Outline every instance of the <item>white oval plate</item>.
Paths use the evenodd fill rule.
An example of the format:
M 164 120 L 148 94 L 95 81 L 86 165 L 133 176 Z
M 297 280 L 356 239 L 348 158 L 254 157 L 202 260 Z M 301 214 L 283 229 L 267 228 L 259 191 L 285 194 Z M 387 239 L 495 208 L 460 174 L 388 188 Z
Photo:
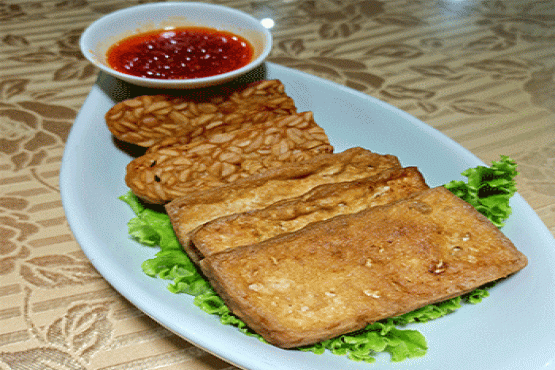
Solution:
M 529 259 L 529 265 L 522 271 L 496 285 L 482 304 L 468 305 L 448 316 L 431 322 L 410 326 L 425 334 L 429 347 L 428 355 L 420 358 L 392 364 L 387 354 L 379 354 L 375 364 L 358 363 L 327 353 L 323 355 L 279 349 L 242 334 L 234 328 L 220 324 L 217 317 L 206 314 L 194 305 L 192 296 L 170 293 L 166 288 L 167 282 L 147 277 L 141 270 L 141 263 L 155 254 L 158 249 L 141 246 L 128 238 L 126 224 L 133 215 L 131 210 L 116 198 L 129 190 L 124 183 L 125 167 L 132 158 L 117 147 L 104 122 L 104 113 L 122 98 L 149 92 L 137 90 L 101 73 L 74 124 L 64 152 L 60 177 L 62 200 L 70 226 L 78 242 L 94 266 L 114 288 L 135 305 L 162 325 L 200 347 L 240 367 L 250 369 L 413 369 L 534 370 L 555 368 L 555 242 L 553 236 L 526 202 L 517 193 L 511 201 L 513 213 L 503 231 Z M 301 110 L 312 110 L 318 123 L 325 129 L 338 152 L 353 146 L 361 146 L 376 152 L 396 154 L 405 166 L 418 166 L 430 186 L 437 186 L 454 179 L 465 179 L 459 174 L 467 168 L 484 164 L 472 154 L 444 135 L 404 112 L 369 96 L 313 76 L 266 62 L 261 70 L 256 71 L 255 78 L 280 79 Z

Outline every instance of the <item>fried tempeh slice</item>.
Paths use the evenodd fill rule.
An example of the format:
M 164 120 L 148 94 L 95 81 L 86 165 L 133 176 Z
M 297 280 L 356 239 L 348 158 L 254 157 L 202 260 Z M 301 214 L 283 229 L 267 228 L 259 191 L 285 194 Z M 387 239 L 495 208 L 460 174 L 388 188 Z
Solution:
M 170 137 L 182 144 L 203 133 L 205 127 L 211 128 L 215 126 L 249 124 L 264 122 L 280 116 L 296 113 L 295 103 L 285 92 L 284 85 L 278 80 L 265 80 L 249 84 L 238 89 L 222 89 L 222 87 L 191 92 L 184 92 L 182 96 L 160 95 L 145 95 L 119 102 L 105 114 L 106 124 L 113 135 L 120 140 L 148 148 L 164 138 Z
M 461 295 L 489 282 L 505 277 L 525 267 L 527 260 L 503 233 L 470 205 L 442 187 L 430 189 L 396 202 L 312 224 L 298 231 L 273 238 L 258 244 L 243 246 L 211 255 L 200 261 L 201 269 L 232 312 L 269 342 L 280 347 L 288 348 L 315 343 L 363 328 L 369 323 L 408 312 L 426 305 Z
M 332 154 L 324 154 L 302 162 L 285 164 L 227 185 L 189 194 L 166 204 L 165 208 L 169 216 L 176 234 L 182 246 L 187 249 L 190 232 L 198 226 L 218 217 L 265 207 L 275 202 L 300 195 L 317 186 L 323 184 L 357 179 L 374 175 L 389 168 L 400 167 L 400 163 L 397 157 L 390 155 L 382 155 L 360 148 L 352 148 L 340 153 Z M 194 255 L 194 250 L 186 250 L 193 260 L 199 260 Z
M 339 215 L 359 212 L 367 208 L 385 204 L 404 198 L 416 192 L 428 189 L 423 177 L 416 167 L 388 169 L 376 175 L 356 180 L 321 185 L 298 197 L 283 200 L 272 204 L 265 208 L 224 216 L 208 222 L 197 228 L 190 234 L 190 245 L 185 249 L 195 249 L 193 256 L 203 258 L 214 253 L 244 245 L 257 243 L 278 235 L 295 231 L 311 223 L 321 221 Z
M 334 152 L 327 136 L 322 128 L 315 123 L 312 112 L 304 112 L 278 118 L 239 130 L 215 134 L 187 144 L 162 148 L 155 152 L 150 152 L 128 163 L 125 180 L 130 189 L 139 197 L 151 203 L 163 204 L 186 194 L 208 188 L 220 186 L 254 174 L 286 163 L 302 161 L 324 153 Z

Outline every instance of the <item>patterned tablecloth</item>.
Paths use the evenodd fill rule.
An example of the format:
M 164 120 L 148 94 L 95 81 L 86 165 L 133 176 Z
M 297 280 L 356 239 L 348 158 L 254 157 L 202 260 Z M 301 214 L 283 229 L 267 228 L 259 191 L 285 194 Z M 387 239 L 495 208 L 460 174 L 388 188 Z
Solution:
M 58 178 L 64 146 L 74 119 L 96 79 L 98 70 L 86 61 L 78 49 L 79 36 L 93 20 L 123 7 L 149 2 L 143 0 L 0 0 L 0 369 L 46 368 L 67 369 L 214 369 L 235 368 L 165 330 L 115 292 L 92 267 L 72 235 L 62 208 Z M 258 18 L 273 18 L 274 48 L 268 60 L 343 84 L 398 107 L 443 132 L 488 163 L 505 153 L 519 163 L 518 189 L 551 231 L 555 233 L 555 2 L 547 0 L 508 1 L 386 0 L 325 1 L 283 0 L 279 1 L 213 0 L 219 4 L 240 9 Z

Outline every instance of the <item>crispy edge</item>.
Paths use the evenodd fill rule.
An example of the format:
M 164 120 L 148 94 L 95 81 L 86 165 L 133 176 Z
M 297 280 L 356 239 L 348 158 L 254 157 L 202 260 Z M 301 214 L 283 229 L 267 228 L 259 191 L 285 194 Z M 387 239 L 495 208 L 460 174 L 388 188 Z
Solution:
M 207 219 L 191 228 L 186 230 L 180 226 L 181 217 L 187 217 L 187 209 L 194 205 L 223 203 L 232 199 L 240 199 L 241 195 L 253 190 L 273 180 L 285 180 L 305 178 L 313 174 L 339 164 L 344 168 L 349 165 L 356 164 L 368 166 L 369 170 L 382 165 L 385 171 L 386 168 L 400 167 L 400 163 L 397 157 L 389 154 L 378 154 L 359 147 L 347 149 L 343 152 L 332 154 L 322 154 L 316 157 L 300 162 L 285 164 L 279 167 L 272 168 L 265 171 L 220 187 L 203 190 L 185 195 L 166 204 L 165 208 L 178 238 L 183 247 L 188 248 L 189 233 L 197 226 L 214 218 L 236 212 L 222 212 L 218 216 Z M 254 208 L 245 206 L 238 212 Z M 355 178 L 364 177 L 362 169 L 360 175 Z M 185 250 L 195 256 L 194 251 Z M 292 197 L 299 194 L 291 194 Z
M 372 176 L 360 179 L 320 185 L 297 197 L 282 200 L 272 204 L 265 208 L 224 216 L 208 222 L 198 227 L 191 232 L 185 248 L 196 264 L 205 256 L 240 246 L 233 244 L 233 240 L 219 240 L 221 234 L 232 237 L 234 231 L 242 236 L 241 244 L 253 244 L 278 235 L 273 233 L 268 234 L 264 233 L 265 226 L 280 223 L 281 233 L 296 231 L 307 224 L 295 225 L 286 222 L 295 219 L 304 211 L 297 209 L 301 207 L 310 208 L 319 206 L 321 211 L 329 211 L 330 204 L 319 204 L 331 197 L 335 197 L 335 201 L 341 203 L 348 200 L 347 197 L 353 189 L 369 189 L 364 196 L 366 205 L 357 205 L 367 208 L 395 201 L 416 192 L 428 189 L 423 176 L 416 167 L 391 168 Z M 333 216 L 357 212 L 363 209 L 353 205 L 343 204 L 342 208 L 335 203 L 336 212 Z M 392 190 L 382 195 L 377 193 L 380 187 L 387 186 L 393 186 Z M 287 214 L 287 220 L 275 220 L 275 213 Z M 316 223 L 325 219 L 321 218 Z

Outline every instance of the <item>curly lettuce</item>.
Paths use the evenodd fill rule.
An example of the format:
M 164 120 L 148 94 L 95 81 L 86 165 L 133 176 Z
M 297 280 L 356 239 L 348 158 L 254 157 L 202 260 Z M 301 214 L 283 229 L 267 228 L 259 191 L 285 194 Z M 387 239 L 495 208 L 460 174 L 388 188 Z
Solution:
M 489 219 L 492 223 L 498 227 L 504 226 L 504 222 L 510 215 L 512 211 L 508 201 L 517 191 L 515 178 L 518 173 L 516 169 L 517 165 L 509 156 L 501 156 L 500 161 L 493 161 L 491 167 L 480 166 L 462 171 L 462 175 L 468 178 L 467 182 L 461 181 L 452 181 L 444 185 L 448 189 L 453 193 L 473 206 L 481 213 Z
M 194 296 L 194 304 L 207 313 L 219 316 L 222 324 L 235 326 L 244 334 L 264 340 L 261 336 L 250 330 L 244 322 L 232 314 L 224 302 L 215 292 L 183 250 L 174 232 L 167 214 L 147 207 L 130 191 L 118 198 L 128 204 L 135 214 L 128 224 L 128 230 L 130 237 L 142 245 L 160 248 L 154 258 L 143 261 L 142 268 L 146 275 L 170 281 L 168 288 L 171 293 L 184 293 Z M 429 305 L 403 315 L 370 324 L 363 329 L 312 345 L 298 348 L 302 351 L 308 351 L 318 354 L 328 351 L 336 355 L 346 356 L 351 360 L 372 363 L 379 352 L 390 353 L 391 361 L 396 362 L 425 355 L 428 348 L 426 340 L 422 334 L 416 330 L 403 329 L 407 324 L 422 323 L 442 317 L 458 309 L 465 303 L 476 304 L 489 295 L 486 286 L 460 297 Z M 464 171 L 462 175 L 468 177 L 468 182 L 460 181 L 452 181 L 444 186 L 458 196 L 471 204 L 500 228 L 511 213 L 509 200 L 516 190 L 514 178 L 517 174 L 515 162 L 506 156 L 501 156 L 501 161 L 492 163 L 491 167 L 480 166 Z
M 161 248 L 154 258 L 146 260 L 142 264 L 143 271 L 146 275 L 172 281 L 167 288 L 173 293 L 185 293 L 195 296 L 203 293 L 211 288 L 209 284 L 198 271 L 196 267 L 183 250 L 175 234 L 168 215 L 164 213 L 145 207 L 131 191 L 118 198 L 127 203 L 136 215 L 128 224 L 128 232 L 131 238 L 146 246 L 157 246 Z

